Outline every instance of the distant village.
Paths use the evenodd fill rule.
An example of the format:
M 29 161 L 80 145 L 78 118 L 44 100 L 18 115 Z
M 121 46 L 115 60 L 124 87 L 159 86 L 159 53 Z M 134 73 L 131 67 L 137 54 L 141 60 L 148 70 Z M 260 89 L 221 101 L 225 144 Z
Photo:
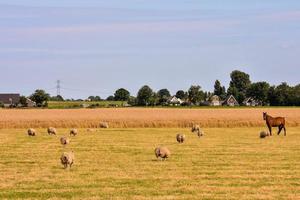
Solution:
M 81 103 L 67 107 L 68 108 L 73 108 L 77 107 L 86 108 L 95 108 L 103 106 L 103 102 L 109 102 L 106 107 L 111 107 L 150 106 L 210 106 L 214 107 L 223 106 L 231 106 L 229 107 L 239 106 L 300 106 L 300 84 L 294 86 L 290 86 L 285 82 L 282 83 L 276 86 L 263 81 L 259 82 L 251 82 L 249 74 L 236 70 L 230 73 L 231 82 L 226 90 L 219 80 L 215 81 L 213 92 L 207 92 L 202 90 L 201 86 L 197 85 L 193 85 L 186 91 L 178 90 L 174 96 L 166 88 L 155 91 L 147 85 L 142 86 L 138 91 L 136 96 L 132 96 L 129 91 L 124 88 L 117 89 L 114 94 L 104 99 L 100 98 L 100 96 L 91 96 L 86 99 L 64 99 L 58 92 L 56 96 L 51 97 L 46 91 L 39 89 L 28 97 L 22 96 L 19 94 L 0 93 L 0 107 L 9 108 L 15 108 L 26 107 L 30 108 L 35 107 L 48 107 L 48 102 L 79 102 Z M 121 102 L 119 104 L 115 102 Z
M 21 101 L 21 95 L 19 94 L 0 94 L 0 101 L 4 108 L 15 108 L 26 107 L 30 108 L 37 107 L 37 103 L 26 97 L 25 101 L 25 105 Z M 213 95 L 205 101 L 201 102 L 202 103 L 197 106 L 241 106 L 233 95 L 229 95 L 225 100 L 222 100 L 219 96 L 215 95 Z M 163 105 L 164 106 L 194 106 L 191 102 L 183 100 L 175 96 L 170 96 L 167 100 Z M 262 103 L 258 101 L 251 98 L 247 98 L 243 103 L 242 106 L 262 106 Z M 135 106 L 127 103 L 122 105 L 126 107 L 133 106 Z M 82 107 L 88 107 L 89 104 L 83 104 Z M 83 100 L 87 102 L 89 102 L 93 101 L 90 99 Z

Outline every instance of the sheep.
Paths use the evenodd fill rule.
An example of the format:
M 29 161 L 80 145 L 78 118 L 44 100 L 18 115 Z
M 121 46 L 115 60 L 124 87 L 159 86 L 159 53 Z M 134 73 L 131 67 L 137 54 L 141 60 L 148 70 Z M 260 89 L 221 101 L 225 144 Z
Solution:
M 66 145 L 70 143 L 70 139 L 66 137 L 62 137 L 61 136 L 60 141 L 62 145 Z
M 177 134 L 176 138 L 178 143 L 183 143 L 185 140 L 185 135 L 183 134 Z
M 78 134 L 78 130 L 76 129 L 71 129 L 70 132 L 71 137 L 72 135 L 75 136 Z
M 170 157 L 171 154 L 168 148 L 166 147 L 157 147 L 155 150 L 155 154 L 158 159 L 160 156 L 161 160 L 165 160 Z
M 29 128 L 27 132 L 29 136 L 36 136 L 36 132 L 35 129 L 30 128 L 30 130 Z
M 62 154 L 60 160 L 61 158 L 61 162 L 64 167 L 65 170 L 68 166 L 69 166 L 71 170 L 71 168 L 74 162 L 74 157 L 75 159 L 73 151 L 71 152 L 65 152 Z
M 200 126 L 196 124 L 193 124 L 191 131 L 191 132 L 195 133 L 193 132 L 199 132 L 200 130 Z
M 100 124 L 100 128 L 109 128 L 109 126 L 107 122 L 101 122 Z
M 204 135 L 204 133 L 201 129 L 197 131 L 198 138 L 199 137 L 205 136 Z
M 270 135 L 268 134 L 270 133 L 264 132 L 266 131 L 261 131 L 260 134 L 260 138 L 264 138 Z
M 201 129 L 199 125 L 195 125 L 195 123 L 192 127 L 191 131 L 194 133 L 196 132 L 199 138 L 200 137 L 204 136 L 204 133 Z
M 51 135 L 56 135 L 57 133 L 56 129 L 52 127 L 49 127 L 47 130 L 48 134 Z

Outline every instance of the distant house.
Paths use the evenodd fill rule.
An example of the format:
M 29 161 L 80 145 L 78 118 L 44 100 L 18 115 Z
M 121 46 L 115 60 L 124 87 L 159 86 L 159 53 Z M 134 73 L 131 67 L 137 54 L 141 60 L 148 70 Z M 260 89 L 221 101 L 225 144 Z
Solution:
M 248 106 L 262 106 L 262 102 L 254 99 L 255 98 L 250 97 L 248 98 L 247 98 L 243 101 L 243 105 Z
M 185 102 L 179 98 L 175 97 L 177 96 L 173 96 L 169 98 L 167 102 L 169 105 L 177 105 L 177 106 L 182 104 L 183 103 Z
M 209 101 L 209 105 L 212 106 L 221 106 L 222 104 L 221 98 L 219 96 L 215 95 L 214 95 L 210 97 Z
M 1 101 L 4 105 L 4 107 L 14 107 L 18 106 L 18 105 L 20 101 L 20 94 L 0 94 L 0 103 Z
M 27 107 L 36 107 L 36 102 L 35 102 L 28 98 L 26 98 L 26 101 Z
M 233 95 L 231 95 L 227 97 L 223 103 L 224 106 L 239 106 L 239 103 L 238 102 Z

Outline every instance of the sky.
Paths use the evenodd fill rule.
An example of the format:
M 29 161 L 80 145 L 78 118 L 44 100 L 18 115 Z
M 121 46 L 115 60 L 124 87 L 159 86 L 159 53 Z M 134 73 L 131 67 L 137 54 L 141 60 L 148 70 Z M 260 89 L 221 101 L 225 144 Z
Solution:
M 44 89 L 52 95 L 56 95 L 56 81 L 61 80 L 61 94 L 66 98 L 86 98 L 91 95 L 98 95 L 104 98 L 114 93 L 115 90 L 122 87 L 127 89 L 135 96 L 139 88 L 146 84 L 156 91 L 163 88 L 168 88 L 173 94 L 180 89 L 187 90 L 192 85 L 199 85 L 205 90 L 212 91 L 215 79 L 219 79 L 224 86 L 228 87 L 231 71 L 240 70 L 250 74 L 252 82 L 261 81 L 266 81 L 272 84 L 279 84 L 284 81 L 291 85 L 300 84 L 300 0 L 225 0 L 81 0 L 0 0 L 0 93 L 20 93 L 24 95 L 29 95 L 39 88 Z

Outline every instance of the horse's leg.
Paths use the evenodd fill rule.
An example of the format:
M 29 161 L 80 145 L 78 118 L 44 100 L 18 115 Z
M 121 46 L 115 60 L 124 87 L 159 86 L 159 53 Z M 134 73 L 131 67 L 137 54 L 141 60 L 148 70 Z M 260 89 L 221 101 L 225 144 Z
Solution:
M 282 130 L 283 126 L 281 125 L 279 125 L 278 130 L 278 136 Z
M 271 137 L 272 135 L 272 127 L 270 126 L 268 126 L 269 131 L 270 135 Z
M 284 132 L 284 136 L 286 136 L 286 130 L 285 125 L 283 126 Z

